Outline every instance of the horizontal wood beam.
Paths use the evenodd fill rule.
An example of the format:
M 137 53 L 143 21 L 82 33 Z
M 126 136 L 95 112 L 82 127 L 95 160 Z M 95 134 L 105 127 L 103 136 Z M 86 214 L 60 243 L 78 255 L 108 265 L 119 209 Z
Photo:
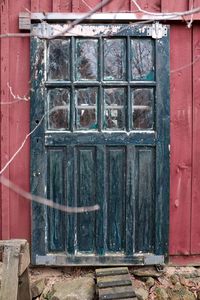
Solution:
M 187 16 L 183 17 L 178 15 L 170 16 L 159 14 L 152 15 L 140 13 L 96 13 L 85 19 L 86 22 L 126 22 L 147 21 L 151 22 L 156 21 L 190 21 L 191 16 Z M 83 18 L 85 14 L 83 13 L 44 13 L 46 12 L 30 13 L 23 12 L 19 14 L 19 30 L 30 30 L 31 22 L 40 22 L 44 21 L 49 22 L 61 22 L 72 21 Z M 197 14 L 192 16 L 192 21 L 200 21 Z
M 159 14 L 155 13 L 155 15 L 151 15 L 142 13 L 95 13 L 85 20 L 88 21 L 122 21 L 126 22 L 129 21 L 137 21 L 141 20 L 152 21 L 164 21 L 168 20 L 177 21 L 190 20 L 191 16 L 184 17 L 176 15 L 172 16 L 168 16 L 164 14 Z M 31 16 L 31 20 L 34 21 L 42 21 L 40 20 L 49 21 L 61 21 L 81 19 L 85 14 L 83 13 L 32 13 Z M 195 13 L 193 16 L 193 20 L 197 20 L 195 18 Z

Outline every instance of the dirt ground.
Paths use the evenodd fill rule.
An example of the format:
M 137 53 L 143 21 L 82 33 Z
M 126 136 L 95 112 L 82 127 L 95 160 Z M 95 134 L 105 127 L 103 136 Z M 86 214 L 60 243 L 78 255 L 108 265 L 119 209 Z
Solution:
M 131 276 L 134 289 L 139 300 L 155 299 L 160 300 L 176 300 L 181 299 L 189 300 L 200 299 L 200 267 L 167 267 L 159 269 L 155 267 L 131 267 L 129 270 Z M 90 267 L 86 268 L 73 267 L 59 268 L 50 268 L 48 267 L 42 268 L 36 267 L 38 268 L 30 268 L 30 273 L 31 283 L 44 279 L 45 287 L 41 296 L 36 298 L 38 300 L 48 299 L 47 295 L 55 283 L 74 278 L 85 276 L 91 276 L 95 278 L 95 268 Z

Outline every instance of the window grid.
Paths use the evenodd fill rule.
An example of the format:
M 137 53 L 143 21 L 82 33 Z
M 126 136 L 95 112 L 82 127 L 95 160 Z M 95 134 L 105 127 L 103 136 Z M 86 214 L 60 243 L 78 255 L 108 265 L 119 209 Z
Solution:
M 154 80 L 132 80 L 131 61 L 132 63 L 131 52 L 131 43 L 135 38 L 130 36 L 124 37 L 117 36 L 118 37 L 110 39 L 123 39 L 125 44 L 126 53 L 125 76 L 126 80 L 104 80 L 104 56 L 103 52 L 104 46 L 103 44 L 105 39 L 108 40 L 108 38 L 98 38 L 97 78 L 98 80 L 76 80 L 76 52 L 75 54 L 76 46 L 76 40 L 82 39 L 73 37 L 66 38 L 70 40 L 70 59 L 71 63 L 69 67 L 70 71 L 70 81 L 50 79 L 48 78 L 45 84 L 48 91 L 54 88 L 61 88 L 63 89 L 68 88 L 70 92 L 70 107 L 69 129 L 65 129 L 61 128 L 61 130 L 70 131 L 72 132 L 81 130 L 78 126 L 76 121 L 77 119 L 77 112 L 75 96 L 77 89 L 92 88 L 96 87 L 98 91 L 97 96 L 96 110 L 97 114 L 97 127 L 92 129 L 100 131 L 104 130 L 109 131 L 109 128 L 106 129 L 104 119 L 106 106 L 104 96 L 106 88 L 124 88 L 124 93 L 125 97 L 124 108 L 125 120 L 124 129 L 110 129 L 114 131 L 119 130 L 127 131 L 140 130 L 140 128 L 134 128 L 132 119 L 133 117 L 133 108 L 132 97 L 133 89 L 144 88 L 142 89 L 153 88 L 153 94 L 154 96 L 152 104 L 152 116 L 153 128 L 147 128 L 144 130 L 151 130 L 155 129 L 155 120 L 154 116 L 155 112 L 155 104 L 156 84 L 155 77 L 156 79 L 155 68 L 155 45 L 153 45 L 153 57 L 152 57 L 154 65 Z M 47 64 L 49 64 L 49 60 L 47 57 Z M 47 52 L 49 58 L 49 49 Z M 52 130 L 49 126 L 47 129 Z M 138 36 L 135 40 L 139 40 Z M 144 40 L 143 36 L 142 40 Z M 48 103 L 47 107 L 49 107 Z M 47 124 L 49 124 L 48 120 Z

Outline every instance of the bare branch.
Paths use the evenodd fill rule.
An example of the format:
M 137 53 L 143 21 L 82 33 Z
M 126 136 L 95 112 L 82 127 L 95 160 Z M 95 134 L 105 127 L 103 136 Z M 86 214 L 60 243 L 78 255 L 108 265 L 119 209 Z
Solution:
M 5 34 L 1 34 L 0 37 L 1 38 L 12 38 L 10 37 L 16 38 L 29 37 L 34 36 L 33 34 L 29 33 L 3 33 Z
M 41 124 L 45 116 L 46 115 L 43 115 L 36 127 L 30 132 L 27 134 L 21 145 L 13 155 L 10 159 L 1 170 L 0 173 L 1 176 L 2 174 L 8 167 L 18 154 L 22 149 L 26 143 L 28 139 L 31 135 Z
M 79 24 L 84 21 L 84 20 L 88 18 L 99 10 L 106 6 L 109 3 L 113 1 L 114 0 L 103 0 L 102 2 L 98 4 L 91 10 L 85 14 L 80 18 L 75 20 L 76 21 L 71 22 L 67 28 L 68 29 L 63 30 L 62 33 L 60 33 L 53 35 L 49 37 L 45 37 L 48 39 L 53 39 L 60 36 L 61 35 L 63 35 L 68 32 L 75 26 Z
M 85 14 L 81 17 L 70 23 L 68 27 L 63 31 L 51 36 L 39 36 L 35 34 L 31 33 L 5 33 L 0 35 L 0 38 L 8 38 L 12 37 L 16 38 L 29 37 L 36 36 L 40 38 L 51 39 L 53 39 L 60 36 L 65 34 L 70 31 L 73 27 L 79 24 L 105 6 L 113 0 L 103 0 L 102 2 L 97 5 L 90 11 Z M 137 7 L 138 11 L 144 14 L 154 16 L 157 21 L 159 17 L 160 19 L 161 20 L 171 20 L 174 18 L 178 17 L 191 16 L 191 20 L 188 24 L 189 29 L 191 27 L 193 20 L 193 16 L 198 13 L 200 13 L 200 7 L 190 9 L 190 10 L 180 12 L 162 13 L 156 13 L 144 10 L 140 6 L 136 1 L 137 0 L 131 0 L 135 5 Z M 148 23 L 155 21 L 156 20 L 151 19 L 151 20 L 135 22 L 133 25 Z M 39 21 L 44 22 L 42 19 Z M 86 3 L 85 0 L 84 3 Z
M 138 4 L 136 0 L 131 0 L 135 5 L 137 7 L 138 11 L 145 14 L 150 15 L 157 17 L 162 17 L 166 19 L 173 19 L 173 17 L 178 17 L 178 16 L 182 17 L 185 16 L 192 15 L 196 14 L 200 12 L 200 7 L 195 8 L 185 11 L 179 12 L 163 13 L 156 13 L 147 11 L 141 8 L 139 4 Z
M 91 10 L 92 10 L 92 7 L 84 0 L 82 0 L 83 3 Z
M 25 137 L 22 143 L 15 153 L 13 155 L 5 165 L 0 171 L 0 175 L 4 174 L 3 173 L 8 167 L 19 153 L 22 150 L 28 139 L 37 129 L 42 123 L 46 115 L 50 114 L 58 110 L 61 110 L 66 109 L 66 106 L 62 105 L 63 106 L 57 106 L 49 110 L 43 115 L 38 123 L 31 132 L 28 133 Z
M 34 195 L 28 192 L 16 185 L 14 183 L 2 176 L 0 176 L 0 183 L 2 184 L 14 192 L 26 199 L 30 201 L 34 201 L 35 202 L 46 206 L 63 212 L 68 213 L 80 213 L 96 211 L 100 209 L 99 205 L 88 206 L 84 207 L 71 207 L 60 204 L 48 199 Z
M 61 35 L 63 35 L 71 29 L 76 25 L 80 24 L 82 22 L 96 12 L 104 7 L 113 0 L 103 0 L 102 2 L 98 4 L 91 10 L 85 14 L 84 15 L 84 16 L 79 19 L 76 20 L 71 23 L 68 28 L 60 33 L 49 37 L 44 37 L 47 39 L 52 39 Z M 27 37 L 36 36 L 35 34 L 27 33 L 6 33 L 0 35 L 0 38 L 8 38 L 12 37 L 16 38 Z M 40 38 L 45 38 L 42 36 L 37 36 Z M 43 21 L 42 19 L 41 22 Z

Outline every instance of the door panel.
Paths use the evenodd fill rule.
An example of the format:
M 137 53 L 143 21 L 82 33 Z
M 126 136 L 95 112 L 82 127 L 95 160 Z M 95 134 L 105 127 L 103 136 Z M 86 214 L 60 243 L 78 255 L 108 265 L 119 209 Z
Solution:
M 95 147 L 87 147 L 89 148 L 81 147 L 76 148 L 77 154 L 77 191 L 76 189 L 77 197 L 77 206 L 89 206 L 95 204 L 96 194 L 96 158 Z M 82 252 L 95 253 L 95 213 L 90 213 L 86 212 L 86 213 L 77 215 L 77 251 Z
M 31 106 L 33 130 L 36 126 L 31 138 L 32 164 L 31 168 L 33 193 L 52 200 L 56 203 L 72 207 L 86 207 L 98 204 L 100 210 L 89 212 L 67 214 L 61 211 L 35 204 L 32 211 L 33 219 L 33 263 L 58 265 L 75 264 L 133 264 L 162 263 L 167 251 L 168 217 L 168 184 L 169 166 L 168 155 L 169 133 L 169 89 L 168 66 L 169 52 L 167 35 L 157 41 L 148 36 L 146 27 L 127 25 L 96 25 L 79 25 L 73 29 L 78 34 L 68 33 L 63 37 L 48 41 L 34 37 L 32 41 L 32 61 L 36 62 L 32 66 L 33 89 Z M 41 24 L 34 24 L 33 31 L 41 32 Z M 51 25 L 53 32 L 58 30 L 59 25 Z
M 136 252 L 142 251 L 143 252 L 147 252 L 149 251 L 154 252 L 154 228 L 155 224 L 154 217 L 154 209 L 155 211 L 154 202 L 154 192 L 155 178 L 155 174 L 154 169 L 155 171 L 154 163 L 155 159 L 154 154 L 154 149 L 150 148 L 143 148 L 139 147 L 136 152 L 136 213 L 136 241 L 137 239 L 136 248 Z
M 48 199 L 54 199 L 54 203 L 65 204 L 64 199 L 65 199 L 64 194 L 64 185 L 63 187 L 64 179 L 64 173 L 63 164 L 64 154 L 62 149 L 51 149 L 48 153 L 48 172 L 49 176 L 48 193 Z M 65 239 L 62 233 L 62 230 L 65 224 L 64 215 L 61 211 L 49 208 L 47 213 L 48 221 L 48 232 L 49 250 L 50 252 L 59 251 L 64 251 L 65 247 Z
M 61 252 L 65 251 L 65 242 L 68 254 L 113 254 L 130 255 L 134 248 L 136 253 L 143 252 L 154 252 L 155 238 L 154 234 L 155 226 L 155 147 L 105 145 L 87 146 L 77 146 L 76 145 L 59 148 L 48 148 L 48 172 L 47 197 L 57 203 L 77 207 L 84 207 L 99 204 L 101 208 L 99 211 L 67 216 L 61 211 L 50 209 L 47 210 L 48 222 L 48 239 L 49 243 L 48 252 Z
M 125 241 L 125 222 L 124 224 L 125 216 L 125 180 L 126 156 L 125 147 L 107 147 L 107 153 L 106 157 L 107 165 L 106 179 L 107 183 L 107 198 L 106 196 L 107 202 L 107 252 L 117 252 L 125 250 L 124 239 Z

